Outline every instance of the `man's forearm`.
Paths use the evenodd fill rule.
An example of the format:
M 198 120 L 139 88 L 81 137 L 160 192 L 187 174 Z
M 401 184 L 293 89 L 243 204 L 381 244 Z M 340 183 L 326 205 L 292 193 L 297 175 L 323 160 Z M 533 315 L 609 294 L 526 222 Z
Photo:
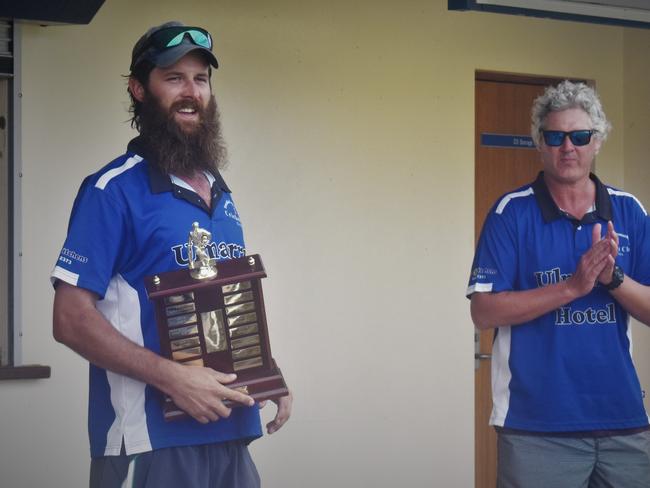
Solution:
M 139 380 L 150 385 L 169 395 L 177 406 L 203 424 L 230 415 L 230 409 L 223 404 L 224 398 L 251 407 L 255 400 L 239 391 L 230 389 L 225 385 L 235 380 L 237 375 L 218 372 L 209 368 L 185 366 L 162 357 L 130 340 L 113 327 L 96 308 L 96 296 L 89 291 L 64 283 L 59 283 L 55 296 L 54 307 L 54 336 L 56 340 L 66 345 L 94 364 L 110 371 Z
M 473 322 L 477 328 L 482 329 L 521 324 L 537 318 L 562 306 L 578 297 L 576 292 L 565 281 L 545 287 L 521 291 L 507 291 L 496 293 L 473 293 L 471 300 L 471 313 Z
M 84 290 L 80 290 L 64 283 L 59 283 L 55 297 L 54 308 L 54 335 L 56 340 L 66 345 L 92 363 L 102 368 L 142 381 L 168 393 L 167 381 L 175 365 L 170 361 L 131 341 L 114 328 L 95 307 L 94 295 Z

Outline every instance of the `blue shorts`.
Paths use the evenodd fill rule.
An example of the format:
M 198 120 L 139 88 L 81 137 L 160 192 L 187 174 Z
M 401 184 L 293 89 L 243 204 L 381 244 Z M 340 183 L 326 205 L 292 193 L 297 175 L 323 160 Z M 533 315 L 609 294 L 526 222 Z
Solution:
M 167 448 L 132 455 L 108 456 L 92 459 L 89 488 L 176 488 L 181 487 L 204 488 L 260 488 L 260 479 L 245 442 L 240 440 L 216 444 Z
M 636 488 L 650 488 L 650 430 L 636 434 L 601 437 L 586 437 L 580 438 L 525 435 L 498 433 L 498 455 L 497 488 L 603 488 L 607 487 Z

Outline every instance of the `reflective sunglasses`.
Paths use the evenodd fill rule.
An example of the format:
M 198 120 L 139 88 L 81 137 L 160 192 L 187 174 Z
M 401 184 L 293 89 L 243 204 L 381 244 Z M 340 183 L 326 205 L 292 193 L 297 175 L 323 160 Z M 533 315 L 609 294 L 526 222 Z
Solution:
M 153 45 L 159 49 L 165 49 L 180 45 L 187 36 L 194 45 L 212 50 L 212 39 L 210 35 L 206 30 L 199 27 L 178 26 L 174 26 L 159 30 L 152 35 L 150 39 L 150 45 Z
M 599 132 L 595 130 L 576 130 L 567 132 L 563 131 L 543 130 L 542 133 L 546 145 L 553 147 L 557 147 L 562 145 L 567 135 L 574 146 L 583 146 L 589 144 L 593 134 Z

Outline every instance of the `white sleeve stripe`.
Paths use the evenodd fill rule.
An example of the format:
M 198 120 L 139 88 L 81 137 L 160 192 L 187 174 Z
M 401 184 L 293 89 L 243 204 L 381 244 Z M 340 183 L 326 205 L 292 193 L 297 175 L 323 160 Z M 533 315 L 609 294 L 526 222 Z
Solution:
M 608 187 L 607 190 L 610 195 L 612 195 L 632 198 L 639 206 L 646 216 L 647 216 L 647 212 L 642 204 L 635 196 L 630 193 L 612 189 Z
M 77 286 L 79 275 L 75 273 L 69 271 L 59 266 L 55 266 L 54 270 L 52 271 L 51 278 L 52 282 L 54 282 L 54 279 L 59 279 L 65 282 L 74 286 Z
M 497 206 L 495 213 L 500 215 L 504 210 L 507 205 L 512 199 L 522 197 L 528 196 L 535 193 L 532 187 L 530 187 L 527 189 L 522 191 L 510 193 L 504 196 Z
M 493 287 L 493 283 L 475 283 L 475 284 L 468 287 L 467 289 L 466 296 L 470 297 L 469 296 L 476 292 L 491 292 Z
M 127 159 L 121 166 L 112 169 L 108 171 L 99 178 L 95 185 L 95 187 L 99 189 L 104 190 L 107 185 L 110 181 L 113 178 L 130 169 L 143 160 L 143 158 L 137 155 Z

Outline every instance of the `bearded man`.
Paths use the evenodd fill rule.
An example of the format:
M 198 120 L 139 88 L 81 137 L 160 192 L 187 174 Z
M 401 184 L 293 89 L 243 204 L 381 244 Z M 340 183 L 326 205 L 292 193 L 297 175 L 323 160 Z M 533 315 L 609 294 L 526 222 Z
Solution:
M 134 46 L 128 83 L 132 104 L 132 124 L 140 134 L 128 144 L 127 152 L 84 180 L 73 207 L 66 240 L 51 277 L 56 288 L 54 306 L 54 337 L 90 361 L 89 430 L 91 454 L 90 487 L 109 488 L 125 486 L 150 487 L 258 487 L 261 481 L 246 447 L 250 441 L 262 435 L 258 406 L 250 396 L 227 387 L 237 376 L 198 366 L 184 366 L 161 357 L 153 310 L 144 287 L 143 277 L 188 266 L 187 236 L 190 222 L 210 231 L 217 259 L 239 258 L 245 254 L 241 224 L 229 189 L 218 171 L 226 161 L 216 102 L 211 90 L 211 72 L 219 65 L 212 51 L 212 38 L 206 30 L 172 21 L 148 30 Z M 277 416 L 266 426 L 269 433 L 277 431 L 290 416 L 292 397 L 279 398 Z M 164 394 L 189 415 L 186 419 L 166 423 L 162 408 Z M 223 400 L 233 401 L 237 408 L 225 407 Z

